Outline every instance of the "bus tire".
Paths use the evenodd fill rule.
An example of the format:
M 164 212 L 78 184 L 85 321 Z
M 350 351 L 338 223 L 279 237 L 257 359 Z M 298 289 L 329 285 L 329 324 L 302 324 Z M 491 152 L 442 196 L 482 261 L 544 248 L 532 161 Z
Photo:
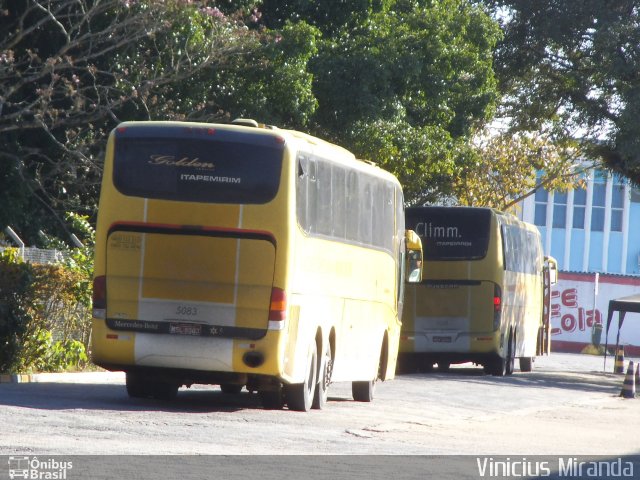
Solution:
M 377 382 L 381 375 L 382 367 L 382 357 L 379 362 L 378 371 L 376 375 L 372 380 L 368 381 L 358 381 L 352 382 L 352 395 L 354 400 L 360 402 L 371 402 L 374 397 L 375 387 Z
M 376 379 L 369 381 L 362 381 L 352 382 L 352 395 L 354 400 L 360 402 L 370 402 L 373 400 L 376 381 Z
M 331 378 L 333 366 L 333 361 L 330 347 L 327 346 L 319 374 L 319 378 L 315 390 L 312 408 L 317 409 L 323 409 L 326 405 L 328 394 L 328 389 L 331 382 Z
M 438 371 L 441 372 L 448 372 L 450 369 L 451 364 L 448 362 L 442 361 L 444 362 L 438 362 Z
M 129 397 L 134 398 L 148 398 L 152 396 L 152 387 L 151 383 L 145 380 L 141 375 L 134 372 L 126 372 L 126 389 Z
M 520 357 L 519 361 L 520 371 L 523 372 L 531 372 L 533 369 L 533 358 L 531 357 Z
M 159 400 L 168 401 L 173 400 L 176 398 L 179 388 L 178 384 L 169 382 L 163 382 L 159 381 L 152 384 L 152 396 Z
M 318 356 L 317 347 L 314 341 L 314 345 L 310 350 L 308 361 L 306 378 L 305 382 L 297 384 L 291 384 L 285 385 L 285 395 L 287 404 L 291 410 L 302 411 L 309 411 L 312 406 L 314 400 L 314 396 L 317 384 L 317 366 Z
M 506 375 L 512 375 L 515 369 L 515 358 L 516 342 L 515 333 L 511 332 L 509 339 L 506 362 Z
M 506 358 L 501 357 L 498 355 L 491 361 L 485 366 L 485 371 L 493 376 L 497 376 L 502 377 L 506 375 L 506 370 L 507 362 Z
M 220 384 L 220 388 L 223 393 L 228 394 L 238 394 L 242 391 L 243 385 L 235 384 Z
M 136 372 L 126 372 L 126 390 L 130 398 L 153 398 L 161 400 L 173 400 L 177 395 L 179 385 L 176 383 L 160 381 L 146 378 L 144 375 Z
M 279 410 L 283 408 L 285 403 L 282 390 L 283 389 L 279 388 L 275 390 L 259 390 L 258 393 L 261 403 L 264 408 L 268 410 Z

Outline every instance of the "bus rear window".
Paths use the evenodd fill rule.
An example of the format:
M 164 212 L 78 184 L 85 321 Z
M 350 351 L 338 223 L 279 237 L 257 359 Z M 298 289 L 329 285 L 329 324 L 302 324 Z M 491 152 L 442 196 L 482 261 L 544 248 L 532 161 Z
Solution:
M 279 187 L 284 145 L 277 143 L 273 137 L 262 137 L 255 141 L 255 137 L 244 135 L 245 141 L 229 141 L 215 137 L 186 137 L 177 135 L 169 129 L 166 136 L 160 134 L 150 135 L 148 130 L 138 137 L 133 128 L 116 136 L 115 145 L 113 179 L 116 188 L 125 195 L 168 200 L 216 203 L 232 203 L 259 204 L 266 203 L 274 198 Z M 266 144 L 265 138 L 273 140 L 273 144 Z
M 416 207 L 406 209 L 406 219 L 407 227 L 412 229 L 421 237 L 425 260 L 472 260 L 481 259 L 486 256 L 489 243 L 491 219 L 491 211 L 487 209 L 472 209 L 449 207 Z

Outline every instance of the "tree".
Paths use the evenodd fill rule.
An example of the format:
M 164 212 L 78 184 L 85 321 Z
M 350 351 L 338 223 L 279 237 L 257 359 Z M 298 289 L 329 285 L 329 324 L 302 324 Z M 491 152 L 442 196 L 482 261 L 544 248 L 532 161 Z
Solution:
M 245 28 L 242 13 L 233 10 L 247 2 L 228 2 L 229 12 L 224 12 L 203 2 L 184 0 L 17 0 L 4 2 L 0 15 L 0 199 L 0 226 L 10 224 L 28 240 L 35 241 L 39 228 L 64 233 L 66 226 L 61 213 L 68 211 L 93 213 L 96 207 L 103 147 L 108 131 L 121 120 L 183 118 L 196 111 L 205 112 L 210 117 L 223 115 L 210 96 L 196 99 L 189 95 L 188 80 L 207 70 L 218 69 L 255 50 L 260 44 L 255 32 Z
M 305 130 L 341 145 L 395 173 L 403 182 L 408 203 L 432 202 L 451 195 L 469 152 L 471 139 L 492 118 L 499 96 L 492 66 L 493 50 L 502 33 L 483 7 L 473 0 L 355 0 L 351 2 L 334 2 L 255 0 L 62 0 L 6 0 L 0 15 L 0 197 L 0 226 L 10 224 L 30 243 L 41 229 L 64 235 L 63 211 L 92 215 L 96 208 L 106 134 L 121 120 L 164 119 L 224 122 L 245 115 L 267 123 Z
M 496 70 L 500 83 L 500 89 L 508 95 L 502 113 L 513 121 L 513 129 L 536 130 L 547 133 L 560 140 L 574 139 L 578 141 L 584 155 L 602 162 L 610 169 L 627 177 L 638 185 L 640 179 L 640 7 L 635 0 L 591 0 L 573 1 L 541 0 L 533 2 L 525 0 L 485 0 L 500 20 L 505 34 L 496 52 Z
M 375 162 L 394 173 L 402 180 L 409 203 L 432 201 L 449 194 L 456 171 L 456 157 L 459 147 L 491 118 L 498 98 L 492 67 L 492 53 L 500 34 L 497 25 L 483 9 L 466 0 L 427 1 L 423 0 L 362 0 L 336 3 L 295 0 L 285 2 L 264 0 L 266 27 L 278 28 L 286 22 L 311 24 L 319 30 L 318 53 L 309 61 L 309 70 L 313 75 L 313 91 L 319 105 L 311 120 L 310 129 L 316 134 L 348 148 L 361 158 Z
M 580 180 L 587 167 L 578 163 L 573 145 L 560 145 L 552 139 L 543 137 L 530 132 L 517 134 L 505 133 L 499 134 L 486 132 L 479 137 L 474 148 L 469 148 L 459 161 L 460 172 L 453 186 L 453 195 L 461 205 L 493 207 L 502 210 L 508 210 L 540 188 L 548 190 L 565 190 L 573 188 Z

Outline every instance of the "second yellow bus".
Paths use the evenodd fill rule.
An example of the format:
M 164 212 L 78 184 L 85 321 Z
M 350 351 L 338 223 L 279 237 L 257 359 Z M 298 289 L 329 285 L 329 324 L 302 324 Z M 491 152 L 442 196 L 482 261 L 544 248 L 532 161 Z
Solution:
M 545 264 L 539 232 L 535 226 L 521 221 L 515 217 L 489 208 L 451 207 L 414 207 L 406 210 L 407 225 L 421 237 L 425 263 L 421 283 L 407 286 L 400 346 L 400 365 L 403 370 L 431 369 L 435 363 L 444 371 L 453 363 L 473 362 L 483 366 L 488 373 L 501 376 L 514 372 L 515 359 L 519 359 L 520 371 L 531 371 L 536 355 L 548 352 L 549 310 L 545 306 L 545 298 L 549 298 L 549 270 Z

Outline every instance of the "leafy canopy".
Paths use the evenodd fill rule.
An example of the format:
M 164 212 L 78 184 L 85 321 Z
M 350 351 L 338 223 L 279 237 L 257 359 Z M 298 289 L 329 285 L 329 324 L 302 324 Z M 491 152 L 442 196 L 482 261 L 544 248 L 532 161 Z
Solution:
M 501 114 L 512 119 L 514 129 L 544 131 L 560 142 L 574 139 L 584 155 L 602 162 L 610 169 L 627 177 L 637 184 L 640 182 L 640 6 L 635 0 L 584 0 L 579 2 L 567 0 L 485 0 L 500 20 L 505 34 L 497 49 L 495 66 L 501 89 L 508 96 Z

